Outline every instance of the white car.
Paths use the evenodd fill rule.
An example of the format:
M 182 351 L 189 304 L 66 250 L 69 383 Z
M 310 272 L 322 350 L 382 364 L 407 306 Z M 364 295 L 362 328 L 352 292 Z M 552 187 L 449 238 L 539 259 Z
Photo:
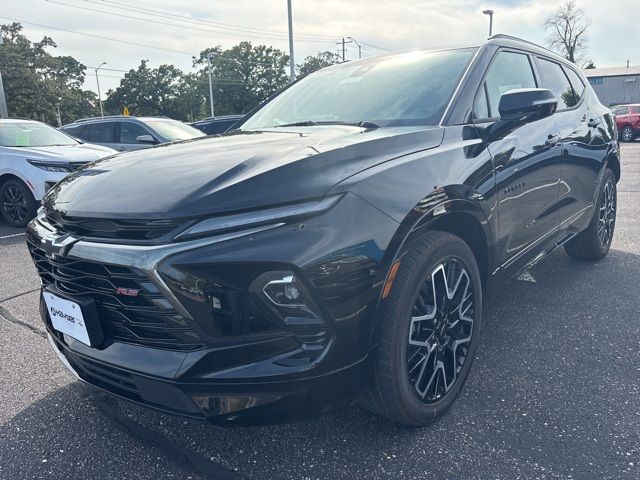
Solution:
M 67 135 L 41 122 L 15 119 L 0 119 L 0 211 L 5 220 L 10 224 L 18 227 L 25 226 L 35 215 L 41 200 L 50 188 L 74 170 L 85 164 L 118 153 L 111 148 L 95 145 L 82 143 Z

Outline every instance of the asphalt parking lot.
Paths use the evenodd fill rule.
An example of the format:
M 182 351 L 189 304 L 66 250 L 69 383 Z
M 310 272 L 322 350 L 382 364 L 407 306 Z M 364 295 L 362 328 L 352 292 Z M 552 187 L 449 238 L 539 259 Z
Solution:
M 243 478 L 252 479 L 396 479 L 639 479 L 640 469 L 640 143 L 622 145 L 623 178 L 619 185 L 618 220 L 613 247 L 608 257 L 597 265 L 570 260 L 561 250 L 533 268 L 527 280 L 512 281 L 486 311 L 482 342 L 470 377 L 460 398 L 445 418 L 428 428 L 407 430 L 357 407 L 301 423 L 262 427 L 222 428 L 165 416 L 123 403 L 77 382 L 50 351 L 37 313 L 39 281 L 28 256 L 21 231 L 0 224 L 0 479 L 60 478 L 73 479 Z

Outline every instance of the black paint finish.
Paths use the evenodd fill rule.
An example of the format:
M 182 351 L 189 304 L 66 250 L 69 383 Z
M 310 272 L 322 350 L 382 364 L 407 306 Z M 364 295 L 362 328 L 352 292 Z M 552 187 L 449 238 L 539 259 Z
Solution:
M 200 139 L 124 154 L 92 164 L 66 178 L 44 199 L 45 210 L 68 222 L 102 219 L 119 225 L 108 242 L 139 246 L 141 258 L 158 246 L 182 244 L 165 236 L 211 216 L 255 211 L 336 195 L 341 198 L 328 210 L 305 217 L 284 219 L 262 230 L 226 241 L 177 249 L 153 267 L 169 298 L 187 311 L 174 320 L 195 333 L 205 346 L 194 351 L 178 352 L 107 340 L 99 351 L 52 333 L 57 346 L 88 382 L 150 407 L 224 423 L 258 423 L 301 417 L 351 402 L 367 388 L 376 341 L 376 318 L 383 286 L 393 262 L 401 258 L 412 238 L 426 229 L 447 230 L 467 241 L 478 261 L 485 291 L 489 293 L 586 226 L 593 210 L 598 182 L 607 166 L 619 175 L 619 156 L 612 114 L 600 104 L 581 72 L 576 71 L 586 88 L 577 106 L 524 120 L 510 114 L 508 119 L 473 120 L 472 106 L 493 56 L 504 50 L 526 54 L 534 65 L 538 56 L 574 68 L 548 51 L 520 40 L 497 35 L 477 50 L 439 125 L 376 128 L 342 125 L 295 126 L 261 131 L 235 131 L 219 137 Z M 262 278 L 296 277 L 304 307 L 275 305 L 264 294 Z M 127 375 L 135 389 L 124 391 L 80 368 L 87 360 Z M 139 232 L 151 223 L 172 225 L 164 237 L 145 239 Z M 37 219 L 29 227 L 29 240 L 34 243 L 50 234 Z M 544 80 L 534 66 L 538 89 L 546 89 Z M 138 237 L 126 238 L 135 226 Z

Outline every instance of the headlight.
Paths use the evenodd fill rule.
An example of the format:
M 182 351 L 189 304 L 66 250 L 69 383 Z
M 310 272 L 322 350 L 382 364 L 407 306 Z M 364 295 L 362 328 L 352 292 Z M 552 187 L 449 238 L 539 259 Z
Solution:
M 319 200 L 249 212 L 209 218 L 199 222 L 177 235 L 174 239 L 179 240 L 216 233 L 237 230 L 242 228 L 273 224 L 274 225 L 282 224 L 284 220 L 290 220 L 294 218 L 300 218 L 320 213 L 329 209 L 341 198 L 341 195 L 336 195 Z
M 71 171 L 67 164 L 63 163 L 38 160 L 31 159 L 27 159 L 27 162 L 36 167 L 46 171 L 53 172 L 60 172 L 67 173 Z

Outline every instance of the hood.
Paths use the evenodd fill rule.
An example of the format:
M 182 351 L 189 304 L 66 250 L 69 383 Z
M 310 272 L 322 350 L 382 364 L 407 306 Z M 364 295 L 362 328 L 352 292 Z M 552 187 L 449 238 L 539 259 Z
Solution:
M 14 153 L 23 155 L 29 159 L 66 162 L 81 162 L 85 163 L 101 159 L 118 152 L 110 148 L 91 144 L 75 144 L 73 145 L 47 146 L 41 147 L 7 147 Z
M 224 136 L 190 140 L 122 154 L 82 168 L 59 183 L 44 200 L 48 208 L 53 208 L 68 216 L 122 219 L 146 219 L 187 218 L 262 207 L 321 197 L 333 186 L 352 175 L 378 164 L 406 154 L 439 146 L 445 130 L 439 127 L 400 127 L 366 130 L 360 127 L 340 126 L 314 126 L 291 129 L 281 128 L 257 132 L 235 132 Z

